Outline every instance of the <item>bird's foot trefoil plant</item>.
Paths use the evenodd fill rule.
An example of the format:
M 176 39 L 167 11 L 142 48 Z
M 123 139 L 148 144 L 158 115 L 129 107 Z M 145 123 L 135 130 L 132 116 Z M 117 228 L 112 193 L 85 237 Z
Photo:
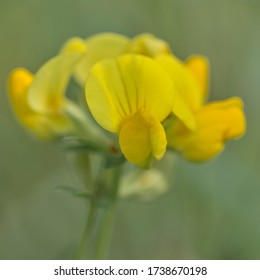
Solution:
M 130 197 L 143 200 L 153 198 L 166 191 L 170 183 L 166 171 L 169 167 L 176 152 L 190 161 L 199 162 L 210 160 L 222 151 L 227 140 L 237 138 L 245 134 L 246 124 L 241 98 L 233 97 L 227 100 L 207 102 L 209 63 L 207 58 L 199 55 L 193 55 L 183 62 L 175 56 L 166 42 L 149 34 L 142 34 L 131 39 L 121 35 L 110 33 L 96 35 L 87 39 L 73 38 L 66 42 L 57 55 L 49 60 L 34 74 L 23 68 L 14 69 L 10 74 L 8 81 L 8 89 L 11 105 L 17 118 L 27 131 L 39 139 L 47 141 L 60 141 L 67 151 L 73 154 L 73 161 L 79 172 L 84 187 L 81 191 L 67 186 L 62 188 L 72 194 L 86 199 L 88 206 L 88 216 L 83 236 L 76 251 L 76 258 L 106 258 L 115 213 L 118 200 Z M 77 94 L 69 94 L 71 80 L 77 85 Z

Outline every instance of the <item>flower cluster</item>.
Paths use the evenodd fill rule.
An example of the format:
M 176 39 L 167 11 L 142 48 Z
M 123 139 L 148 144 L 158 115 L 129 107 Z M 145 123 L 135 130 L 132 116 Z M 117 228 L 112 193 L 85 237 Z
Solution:
M 224 101 L 207 102 L 209 62 L 204 56 L 194 55 L 182 62 L 174 55 L 166 42 L 149 34 L 142 34 L 131 39 L 124 36 L 111 33 L 103 33 L 84 40 L 77 38 L 72 38 L 64 45 L 58 55 L 47 62 L 34 74 L 23 68 L 13 70 L 8 80 L 8 89 L 12 106 L 17 117 L 23 126 L 38 137 L 44 139 L 61 138 L 71 136 L 76 136 L 86 141 L 92 149 L 94 147 L 100 152 L 115 154 L 122 154 L 125 159 L 139 167 L 149 167 L 154 160 L 160 160 L 164 155 L 167 149 L 177 151 L 186 158 L 193 161 L 205 161 L 215 156 L 223 150 L 224 145 L 227 140 L 241 136 L 245 131 L 245 119 L 242 102 L 237 96 Z M 83 106 L 68 98 L 66 93 L 69 81 L 73 77 L 84 92 L 86 101 Z

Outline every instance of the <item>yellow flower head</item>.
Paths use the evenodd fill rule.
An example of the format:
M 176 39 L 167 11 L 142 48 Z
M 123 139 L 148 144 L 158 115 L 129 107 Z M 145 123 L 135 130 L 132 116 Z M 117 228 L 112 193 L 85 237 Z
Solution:
M 167 143 L 164 129 L 161 123 L 172 111 L 173 105 L 178 96 L 175 98 L 175 90 L 172 80 L 168 74 L 152 59 L 141 55 L 129 54 L 113 59 L 105 60 L 97 64 L 92 68 L 86 84 L 86 98 L 89 108 L 97 122 L 104 128 L 109 131 L 119 134 L 119 142 L 122 152 L 129 161 L 140 166 L 145 166 L 151 158 L 160 159 L 165 152 Z
M 182 96 L 193 112 L 196 122 L 196 129 L 191 129 L 180 120 L 176 120 L 167 130 L 167 137 L 169 147 L 176 149 L 182 153 L 188 159 L 194 161 L 202 161 L 207 160 L 215 156 L 222 151 L 227 140 L 241 136 L 245 131 L 246 125 L 242 101 L 238 98 L 233 98 L 223 101 L 208 103 L 204 103 L 207 96 L 208 80 L 208 61 L 205 57 L 199 56 L 192 56 L 184 63 L 173 56 L 161 56 L 156 59 L 171 75 L 175 83 L 177 90 Z
M 64 96 L 66 87 L 76 62 L 79 57 L 79 53 L 72 53 L 53 58 L 40 68 L 38 72 L 34 75 L 25 69 L 19 68 L 12 71 L 9 77 L 8 88 L 11 103 L 17 117 L 22 124 L 34 134 L 41 138 L 51 138 L 55 136 L 65 134 L 70 132 L 74 129 L 72 123 L 66 113 L 66 111 L 76 111 L 76 106 Z
M 238 98 L 232 98 L 226 101 L 206 103 L 208 87 L 208 60 L 202 56 L 192 56 L 186 62 L 182 62 L 172 54 L 168 44 L 164 41 L 150 34 L 141 34 L 131 39 L 122 35 L 111 33 L 102 33 L 84 40 L 80 38 L 72 38 L 62 48 L 59 55 L 50 60 L 40 68 L 35 75 L 24 69 L 16 69 L 10 74 L 8 87 L 11 103 L 16 114 L 21 123 L 32 132 L 42 138 L 49 138 L 74 133 L 80 124 L 84 133 L 77 132 L 85 137 L 85 132 L 91 130 L 93 135 L 100 135 L 100 131 L 94 126 L 87 122 L 78 106 L 65 97 L 65 93 L 69 79 L 74 75 L 81 86 L 85 87 L 86 99 L 90 110 L 99 125 L 110 132 L 118 134 L 120 147 L 125 157 L 134 164 L 145 167 L 154 159 L 159 159 L 164 155 L 168 141 L 168 147 L 177 150 L 190 160 L 199 161 L 206 160 L 218 154 L 223 148 L 226 141 L 240 136 L 244 133 L 246 125 L 242 101 Z M 162 123 L 166 128 L 166 133 Z

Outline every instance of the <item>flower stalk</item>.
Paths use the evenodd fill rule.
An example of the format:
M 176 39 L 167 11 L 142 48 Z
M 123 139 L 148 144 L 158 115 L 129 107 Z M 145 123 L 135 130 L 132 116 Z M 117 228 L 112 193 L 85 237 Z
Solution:
M 83 235 L 78 247 L 77 254 L 77 259 L 106 259 L 109 248 L 109 245 L 115 217 L 117 205 L 118 193 L 119 180 L 121 172 L 121 166 L 117 166 L 106 170 L 102 163 L 94 188 L 93 194 L 89 201 L 89 207 L 87 220 Z M 105 178 L 110 177 L 110 179 L 106 183 Z M 105 177 L 103 173 L 105 173 Z

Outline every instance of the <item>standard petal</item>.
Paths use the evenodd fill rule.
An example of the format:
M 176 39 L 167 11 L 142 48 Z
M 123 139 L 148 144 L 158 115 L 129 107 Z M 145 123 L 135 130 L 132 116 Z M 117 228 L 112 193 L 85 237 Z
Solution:
M 163 128 L 159 121 L 154 118 L 149 114 L 142 110 L 125 119 L 120 131 L 119 136 L 119 141 L 122 152 L 128 160 L 134 164 L 141 166 L 145 166 L 144 165 L 150 157 L 153 158 L 160 159 L 165 152 L 167 143 L 165 133 Z
M 87 46 L 85 40 L 82 39 L 77 37 L 74 37 L 70 39 L 65 43 L 60 52 L 60 54 L 71 53 L 82 53 L 86 52 L 87 48 Z
M 127 53 L 133 53 L 140 54 L 151 57 L 154 57 L 161 54 L 167 54 L 171 53 L 169 45 L 164 41 L 148 33 L 144 33 L 137 36 L 131 39 L 129 43 L 124 50 Z
M 129 39 L 122 35 L 111 33 L 103 33 L 96 35 L 89 38 L 85 41 L 87 47 L 87 51 L 78 64 L 75 70 L 75 74 L 76 78 L 81 85 L 84 85 L 85 83 L 91 68 L 93 65 L 102 60 L 111 58 L 115 58 L 121 54 L 122 54 L 123 50 L 128 43 Z
M 215 156 L 222 151 L 227 140 L 239 137 L 243 135 L 246 129 L 246 123 L 244 114 L 242 109 L 243 105 L 239 98 L 232 98 L 226 101 L 210 103 L 204 106 L 196 113 L 197 129 L 196 131 L 189 131 L 181 122 L 177 121 L 173 124 L 167 132 L 168 145 L 178 150 L 188 159 L 194 161 L 202 161 L 207 160 Z
M 32 111 L 28 104 L 28 89 L 31 84 L 33 80 L 33 74 L 27 70 L 22 68 L 17 68 L 12 71 L 9 76 L 8 83 L 8 90 L 11 103 L 12 107 L 14 110 L 17 116 L 20 120 L 27 116 L 27 115 L 32 113 Z
M 187 59 L 186 63 L 185 63 L 188 68 L 192 73 L 197 80 L 198 83 L 200 88 L 201 96 L 201 104 L 204 102 L 207 97 L 208 92 L 209 78 L 209 62 L 207 58 L 203 56 L 195 55 L 193 55 Z
M 197 81 L 192 73 L 187 68 L 182 61 L 181 61 L 176 57 L 172 55 L 161 55 L 156 58 L 157 62 L 169 73 L 173 80 L 177 90 L 184 100 L 186 104 L 188 104 L 190 108 L 194 111 L 198 109 L 201 105 L 201 95 L 200 88 Z
M 56 135 L 65 134 L 63 133 L 67 132 L 72 129 L 71 124 L 67 118 L 58 113 L 54 113 L 46 114 L 39 113 L 33 110 L 28 103 L 28 92 L 34 78 L 32 74 L 25 69 L 19 68 L 12 71 L 9 78 L 8 85 L 8 89 L 12 106 L 18 119 L 24 127 L 34 134 L 38 137 L 44 139 L 49 139 Z
M 173 104 L 173 97 L 174 89 L 172 81 L 169 75 L 153 60 L 147 57 L 133 54 L 134 55 L 125 55 L 113 60 L 106 60 L 95 65 L 92 69 L 86 84 L 86 100 L 93 115 L 97 122 L 104 128 L 110 131 L 115 132 L 119 131 L 121 124 L 125 117 L 134 113 L 140 109 L 144 109 L 149 113 L 153 115 L 157 120 L 162 121 L 170 114 Z
M 169 114 L 173 105 L 174 99 L 174 87 L 171 79 L 167 72 L 152 59 L 141 55 L 126 55 L 117 59 L 117 63 L 121 78 L 123 84 L 129 112 L 133 113 L 140 109 L 144 109 L 158 120 L 163 121 Z
M 117 65 L 115 60 L 106 60 L 101 63 L 99 63 L 93 67 L 87 80 L 85 90 L 86 98 L 89 108 L 97 122 L 104 128 L 112 132 L 118 132 L 122 121 L 127 114 L 124 110 L 126 105 L 121 103 L 120 96 L 123 98 L 125 95 L 122 83 Z
M 35 111 L 43 113 L 49 113 L 56 112 L 60 110 L 64 107 L 66 102 L 65 93 L 66 88 L 75 66 L 77 62 L 81 55 L 80 53 L 70 53 L 66 54 L 60 55 L 50 60 L 40 68 L 38 72 L 37 72 L 29 90 L 29 104 Z

